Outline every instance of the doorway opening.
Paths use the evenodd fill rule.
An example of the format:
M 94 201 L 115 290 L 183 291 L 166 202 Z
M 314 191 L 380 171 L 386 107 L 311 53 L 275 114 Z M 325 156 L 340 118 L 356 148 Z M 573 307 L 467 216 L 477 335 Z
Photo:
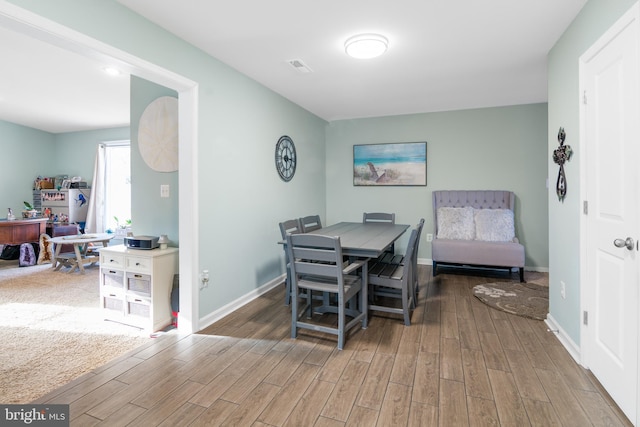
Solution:
M 105 143 L 105 154 L 104 158 L 105 164 L 104 207 L 104 218 L 103 223 L 107 230 L 111 230 L 115 232 L 119 229 L 125 229 L 131 226 L 131 183 L 130 150 L 130 141 L 118 141 L 114 142 Z
M 194 283 L 199 271 L 198 240 L 199 214 L 197 194 L 199 186 L 198 177 L 197 141 L 198 117 L 198 83 L 141 58 L 89 37 L 9 3 L 0 1 L 0 25 L 12 28 L 24 34 L 29 34 L 53 45 L 93 58 L 111 59 L 126 65 L 131 73 L 179 92 L 179 162 L 180 177 L 179 188 L 180 210 L 179 214 L 180 256 L 180 279 L 182 283 Z M 184 333 L 190 333 L 199 330 L 199 306 L 197 286 L 180 286 L 180 297 L 179 330 Z

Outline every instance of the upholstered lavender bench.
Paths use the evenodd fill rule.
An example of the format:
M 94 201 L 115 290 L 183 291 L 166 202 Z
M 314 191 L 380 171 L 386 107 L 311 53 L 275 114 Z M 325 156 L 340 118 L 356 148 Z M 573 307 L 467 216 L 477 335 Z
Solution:
M 514 215 L 515 194 L 509 191 L 461 191 L 434 191 L 432 195 L 434 216 L 434 237 L 432 244 L 433 276 L 437 275 L 438 265 L 472 266 L 505 269 L 519 268 L 520 282 L 524 282 L 525 249 L 515 236 Z

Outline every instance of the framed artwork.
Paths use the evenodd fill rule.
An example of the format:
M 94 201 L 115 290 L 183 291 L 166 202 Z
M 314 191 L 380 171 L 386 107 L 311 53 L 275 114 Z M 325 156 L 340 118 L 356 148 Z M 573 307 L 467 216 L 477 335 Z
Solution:
M 392 143 L 357 145 L 353 145 L 353 186 L 427 186 L 427 165 L 426 142 L 413 142 L 411 143 Z

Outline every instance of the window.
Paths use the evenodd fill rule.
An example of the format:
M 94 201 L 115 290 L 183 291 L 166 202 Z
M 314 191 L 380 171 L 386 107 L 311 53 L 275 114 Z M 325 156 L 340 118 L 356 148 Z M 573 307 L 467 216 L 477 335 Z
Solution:
M 130 156 L 130 141 L 120 141 L 115 143 L 109 143 L 105 144 L 105 156 L 104 219 L 103 223 L 106 229 L 114 230 L 120 226 L 125 225 L 127 221 L 131 219 L 131 179 Z

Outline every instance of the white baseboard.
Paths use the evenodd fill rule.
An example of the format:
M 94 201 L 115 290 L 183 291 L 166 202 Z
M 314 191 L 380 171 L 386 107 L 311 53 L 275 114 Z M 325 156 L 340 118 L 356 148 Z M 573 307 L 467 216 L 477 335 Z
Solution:
M 551 314 L 548 314 L 545 322 L 549 328 L 549 331 L 553 332 L 556 337 L 569 353 L 572 357 L 579 365 L 583 366 L 580 347 L 570 338 L 564 329 L 559 326 Z
M 255 290 L 246 294 L 211 313 L 204 317 L 200 318 L 199 323 L 199 330 L 203 329 L 221 319 L 229 314 L 245 305 L 279 285 L 283 284 L 285 280 L 286 274 L 282 274 L 269 282 L 261 286 Z

